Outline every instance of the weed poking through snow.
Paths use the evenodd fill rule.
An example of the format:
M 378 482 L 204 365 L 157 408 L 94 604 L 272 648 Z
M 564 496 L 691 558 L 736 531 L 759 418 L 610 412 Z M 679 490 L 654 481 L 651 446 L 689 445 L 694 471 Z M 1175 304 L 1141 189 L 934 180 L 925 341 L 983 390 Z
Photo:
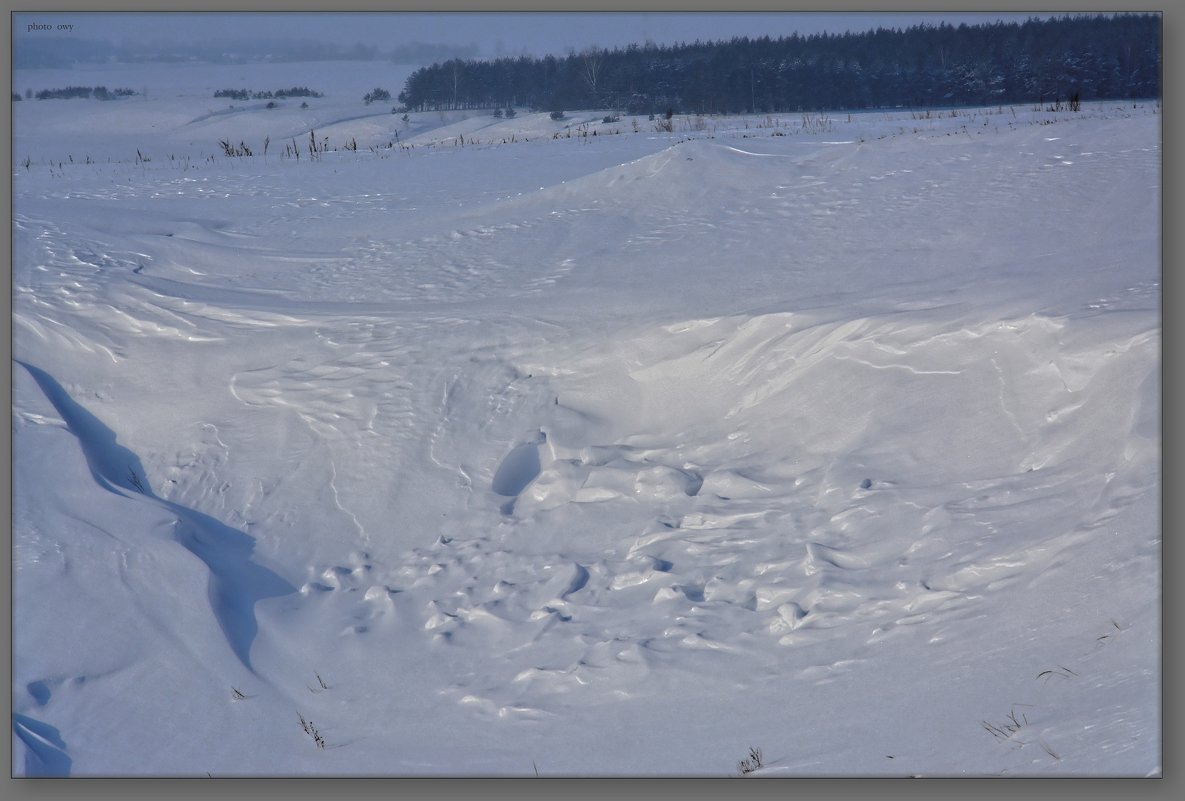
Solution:
M 750 746 L 749 751 L 749 756 L 741 760 L 737 763 L 738 773 L 743 776 L 754 772 L 764 766 L 761 749 Z
M 319 749 L 325 749 L 325 742 L 311 720 L 306 721 L 298 711 L 298 715 L 303 729 L 314 741 Z
M 990 734 L 1001 742 L 1007 742 L 1018 748 L 1026 744 L 1018 739 L 1013 739 L 1016 734 L 1029 724 L 1023 711 L 1018 718 L 1016 709 L 1018 705 L 1014 704 L 1005 720 L 999 724 L 994 724 L 984 720 L 980 721 L 981 726 Z M 1030 706 L 1023 704 L 1019 706 Z
M 1052 669 L 1045 670 L 1039 673 L 1036 678 L 1043 679 L 1047 682 L 1054 676 L 1065 679 L 1078 675 L 1076 672 L 1064 666 L 1059 665 L 1056 670 Z

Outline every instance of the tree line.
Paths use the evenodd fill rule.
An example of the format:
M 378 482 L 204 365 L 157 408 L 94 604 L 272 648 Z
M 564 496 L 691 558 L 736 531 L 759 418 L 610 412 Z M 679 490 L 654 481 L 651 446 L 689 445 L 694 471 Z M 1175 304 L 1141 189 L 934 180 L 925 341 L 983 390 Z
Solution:
M 296 97 L 308 97 L 319 98 L 324 97 L 322 93 L 301 86 L 287 89 L 255 91 L 244 89 L 223 89 L 215 91 L 213 97 L 218 98 L 226 98 L 244 101 L 251 99 L 284 99 Z
M 109 90 L 104 86 L 91 87 L 87 86 L 71 86 L 62 88 L 41 90 L 33 94 L 31 90 L 26 90 L 26 97 L 34 97 L 38 100 L 92 98 L 103 100 L 109 100 L 117 98 L 134 96 L 136 91 L 126 88 L 117 88 L 113 90 Z M 19 94 L 13 93 L 13 100 L 20 100 Z
M 979 105 L 1053 101 L 1074 95 L 1085 100 L 1159 97 L 1161 89 L 1161 17 L 1157 14 L 1102 14 L 971 25 L 926 25 L 855 33 L 749 38 L 667 45 L 646 44 L 610 49 L 592 48 L 562 56 L 496 58 L 491 60 L 451 59 L 414 71 L 397 100 L 410 111 L 520 107 L 540 109 L 609 108 L 634 113 L 752 113 L 900 107 Z

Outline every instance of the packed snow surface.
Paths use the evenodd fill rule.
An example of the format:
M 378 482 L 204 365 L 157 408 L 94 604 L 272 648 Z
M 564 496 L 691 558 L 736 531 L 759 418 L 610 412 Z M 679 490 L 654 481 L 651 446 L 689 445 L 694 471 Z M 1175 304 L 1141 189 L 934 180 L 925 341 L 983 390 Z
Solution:
M 253 67 L 111 67 L 104 83 L 149 91 L 129 99 L 13 102 L 13 770 L 22 775 L 735 775 L 742 768 L 769 775 L 1157 775 L 1160 770 L 1160 120 L 1158 103 L 1085 104 L 1079 113 L 1030 107 L 674 119 L 671 133 L 644 116 L 455 113 L 398 115 L 360 101 L 377 81 L 366 64 L 253 76 Z M 325 92 L 323 99 L 229 105 L 211 92 L 229 85 L 268 90 L 298 84 Z M 96 83 L 97 77 L 17 70 L 14 89 Z M 220 140 L 254 153 L 226 156 Z

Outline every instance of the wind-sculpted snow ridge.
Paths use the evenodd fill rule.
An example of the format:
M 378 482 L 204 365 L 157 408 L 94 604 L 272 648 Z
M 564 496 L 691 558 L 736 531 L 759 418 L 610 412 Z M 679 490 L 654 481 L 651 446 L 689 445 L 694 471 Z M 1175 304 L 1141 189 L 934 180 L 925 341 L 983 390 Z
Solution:
M 132 500 L 138 495 L 176 515 L 173 535 L 176 541 L 203 561 L 210 570 L 209 604 L 233 652 L 247 668 L 251 669 L 250 652 L 257 629 L 254 609 L 258 601 L 296 590 L 274 573 L 252 561 L 253 542 L 252 538 L 194 510 L 158 498 L 146 484 L 145 471 L 138 458 L 116 442 L 115 435 L 70 396 L 51 375 L 32 365 L 18 362 L 34 379 L 61 416 L 67 427 L 77 438 L 95 479 L 102 487 Z

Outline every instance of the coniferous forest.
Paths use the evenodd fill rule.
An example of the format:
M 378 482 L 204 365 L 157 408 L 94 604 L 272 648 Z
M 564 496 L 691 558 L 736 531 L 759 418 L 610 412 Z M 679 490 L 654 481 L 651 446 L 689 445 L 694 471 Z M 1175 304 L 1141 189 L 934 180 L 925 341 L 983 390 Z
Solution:
M 651 43 L 612 49 L 591 49 L 557 56 L 442 61 L 412 73 L 398 99 L 405 109 L 412 111 L 515 107 L 554 110 L 584 108 L 617 109 L 632 113 L 749 113 L 904 107 L 948 106 L 1158 97 L 1161 89 L 1161 17 L 1157 14 L 1103 14 L 974 25 L 928 25 L 855 33 L 749 38 L 665 46 Z

